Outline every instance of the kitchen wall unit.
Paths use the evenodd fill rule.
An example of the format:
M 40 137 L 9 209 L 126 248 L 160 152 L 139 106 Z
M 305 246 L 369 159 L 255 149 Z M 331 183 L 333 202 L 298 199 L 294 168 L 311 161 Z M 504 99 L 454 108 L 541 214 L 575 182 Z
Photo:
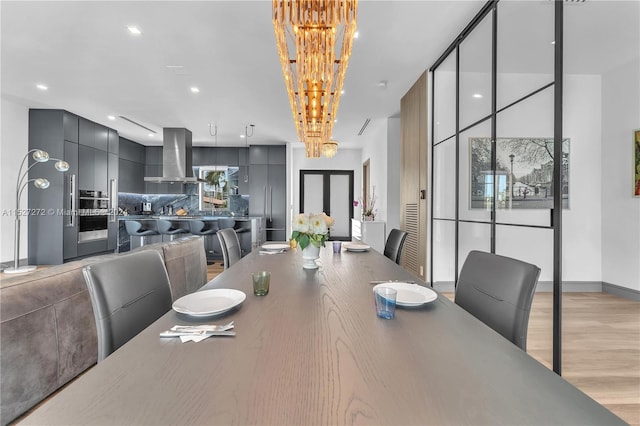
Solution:
M 364 221 L 356 219 L 352 219 L 352 236 L 353 240 L 367 244 L 380 253 L 384 253 L 384 249 L 386 241 L 385 221 Z
M 51 163 L 36 165 L 30 172 L 30 178 L 40 177 L 47 178 L 50 182 L 50 187 L 45 190 L 29 189 L 29 210 L 38 214 L 29 215 L 29 244 L 28 257 L 31 264 L 60 264 L 67 260 L 77 257 L 105 251 L 116 245 L 115 233 L 111 232 L 108 237 L 101 240 L 79 243 L 79 193 L 80 189 L 106 192 L 111 197 L 117 193 L 119 139 L 116 131 L 63 110 L 31 109 L 29 113 L 29 149 L 39 148 L 47 151 L 52 158 L 63 159 L 69 163 L 71 169 L 65 173 L 57 172 Z M 110 198 L 109 208 L 118 207 L 114 199 Z
M 124 138 L 120 138 L 119 163 L 119 192 L 138 193 L 145 193 L 145 184 L 144 180 L 145 172 L 145 147 L 139 144 Z
M 286 149 L 284 145 L 279 146 L 251 146 L 249 150 L 249 215 L 254 216 L 264 216 L 266 220 L 266 237 L 268 241 L 286 241 Z

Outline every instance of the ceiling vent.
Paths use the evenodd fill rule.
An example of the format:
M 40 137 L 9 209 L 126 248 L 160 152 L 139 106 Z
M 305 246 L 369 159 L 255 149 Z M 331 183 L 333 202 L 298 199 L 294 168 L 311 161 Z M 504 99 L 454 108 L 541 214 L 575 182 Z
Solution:
M 122 119 L 128 122 L 146 130 L 152 133 L 156 134 L 157 132 L 139 123 L 124 116 L 118 116 Z
M 358 136 L 361 136 L 364 132 L 366 128 L 369 124 L 371 119 L 369 118 L 367 118 L 364 122 L 364 123 L 360 130 L 358 134 Z

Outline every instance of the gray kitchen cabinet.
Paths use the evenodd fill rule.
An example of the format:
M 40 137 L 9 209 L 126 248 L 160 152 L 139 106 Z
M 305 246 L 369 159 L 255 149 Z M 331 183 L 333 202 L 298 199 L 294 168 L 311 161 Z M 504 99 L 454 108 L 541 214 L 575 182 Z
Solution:
M 108 152 L 111 153 L 118 155 L 119 153 L 119 136 L 118 132 L 112 129 L 108 129 Z
M 28 251 L 29 263 L 39 265 L 55 265 L 74 258 L 107 250 L 106 239 L 103 247 L 99 244 L 80 248 L 78 241 L 79 225 L 79 218 L 77 214 L 79 189 L 108 191 L 108 148 L 109 132 L 117 136 L 117 132 L 65 111 L 49 109 L 30 109 L 29 114 L 29 149 L 41 149 L 47 151 L 52 158 L 63 158 L 70 164 L 69 171 L 62 173 L 57 171 L 51 163 L 38 164 L 31 170 L 30 175 L 49 179 L 50 185 L 47 190 L 29 190 L 29 208 L 33 211 L 42 211 L 43 215 L 30 215 L 28 220 L 29 226 L 29 247 Z M 96 149 L 96 139 L 99 145 L 102 149 Z
M 145 184 L 144 179 L 145 175 L 145 158 L 146 156 L 145 147 L 125 138 L 120 138 L 119 145 L 118 192 L 135 193 L 145 193 Z
M 249 150 L 249 156 L 251 163 L 249 167 L 249 211 L 251 216 L 262 216 L 266 218 L 266 232 L 268 241 L 286 241 L 286 151 L 284 146 L 252 146 Z
M 92 190 L 104 192 L 108 192 L 108 152 L 86 146 L 79 145 L 78 186 L 80 190 Z

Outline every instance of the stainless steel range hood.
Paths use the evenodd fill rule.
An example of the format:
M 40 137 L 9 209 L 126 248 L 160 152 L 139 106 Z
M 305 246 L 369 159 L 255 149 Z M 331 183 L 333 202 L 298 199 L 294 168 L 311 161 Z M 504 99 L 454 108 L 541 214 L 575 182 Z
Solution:
M 192 132 L 184 128 L 163 128 L 163 176 L 159 177 L 145 177 L 144 182 L 163 183 L 181 183 L 196 184 L 204 181 L 193 176 L 192 163 Z

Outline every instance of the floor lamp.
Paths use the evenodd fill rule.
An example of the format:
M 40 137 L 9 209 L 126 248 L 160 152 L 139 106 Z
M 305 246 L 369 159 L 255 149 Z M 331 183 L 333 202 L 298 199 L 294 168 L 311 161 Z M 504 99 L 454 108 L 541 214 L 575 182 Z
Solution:
M 55 166 L 56 170 L 63 172 L 69 171 L 69 165 L 66 161 L 48 157 L 50 155 L 45 151 L 37 149 L 33 149 L 28 151 L 23 160 L 19 169 L 16 187 L 15 233 L 14 238 L 14 267 L 3 270 L 6 273 L 23 273 L 35 270 L 37 266 L 31 265 L 19 266 L 20 240 L 20 219 L 21 215 L 20 208 L 20 200 L 22 192 L 27 185 L 32 182 L 37 189 L 47 189 L 51 183 L 47 179 L 41 178 L 29 179 L 25 180 L 30 169 L 34 167 L 36 164 L 46 162 L 50 160 L 56 161 Z M 24 166 L 27 161 L 30 154 L 35 162 L 30 165 L 23 171 Z

